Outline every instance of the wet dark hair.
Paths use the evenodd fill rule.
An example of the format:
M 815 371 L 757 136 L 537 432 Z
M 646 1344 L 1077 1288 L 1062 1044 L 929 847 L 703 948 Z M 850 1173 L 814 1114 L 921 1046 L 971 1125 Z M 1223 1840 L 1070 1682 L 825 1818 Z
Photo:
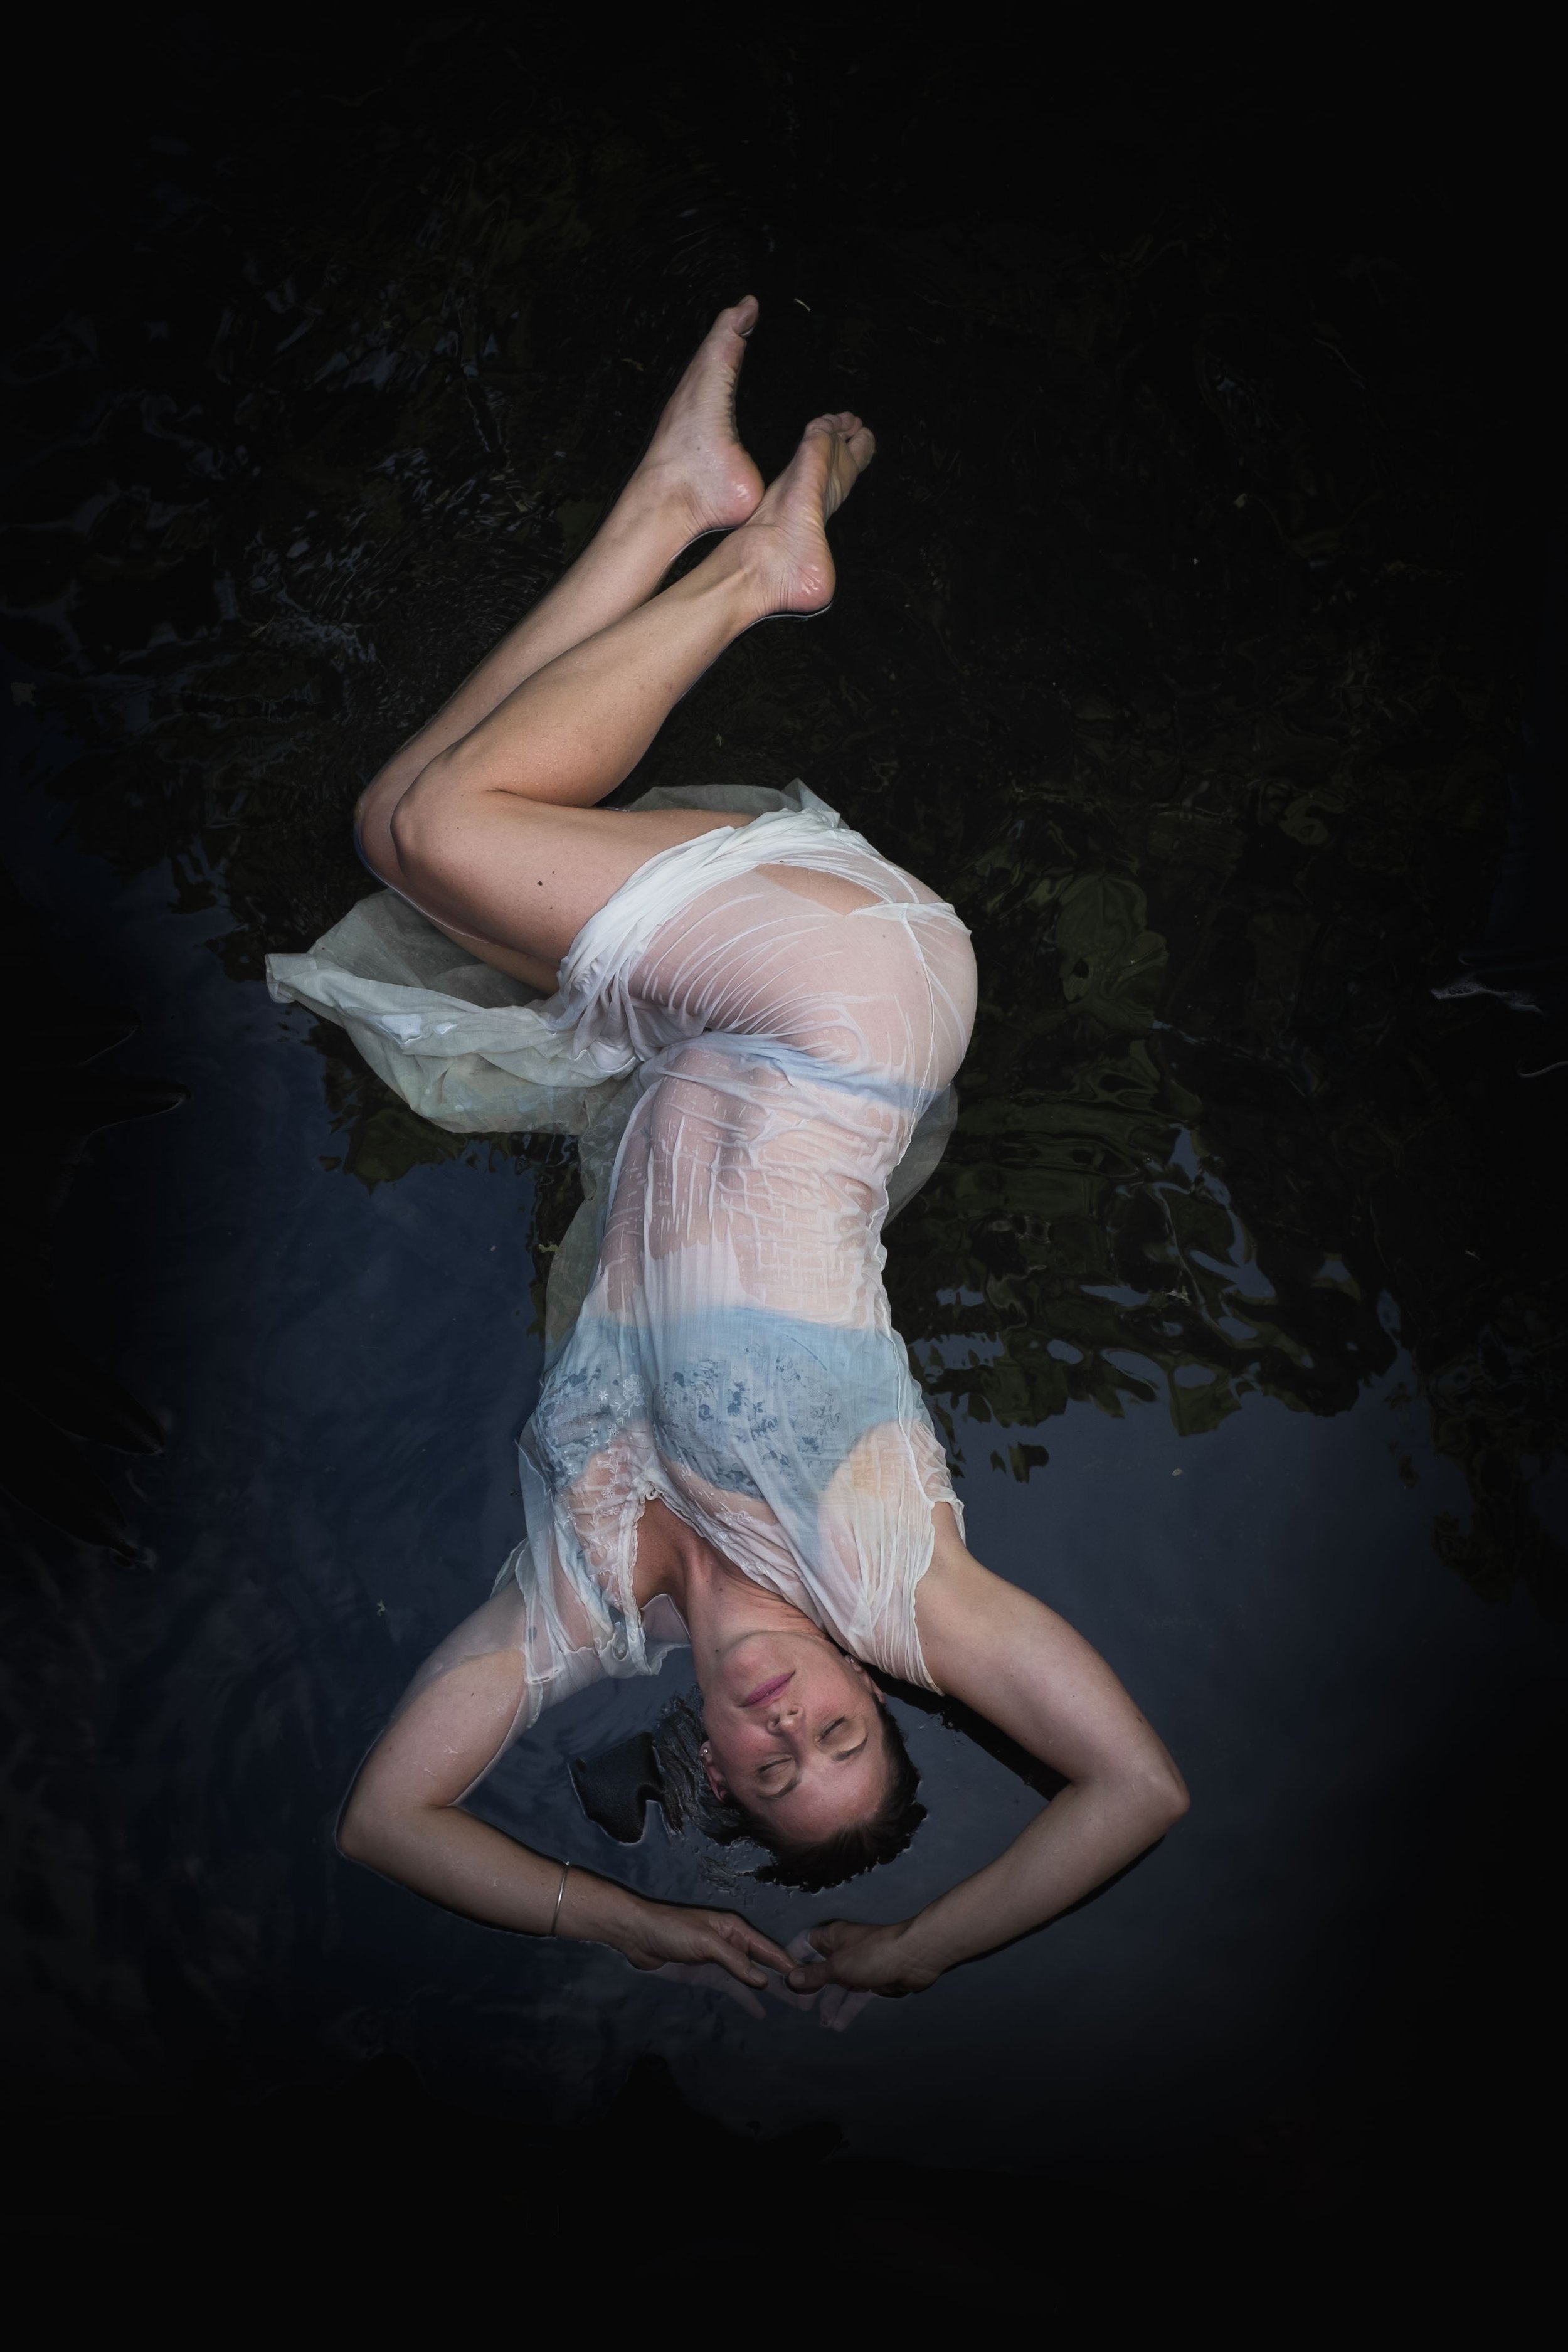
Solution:
M 666 1708 L 652 1738 L 661 1784 L 659 1801 L 672 1831 L 693 1826 L 723 1846 L 742 1840 L 763 1846 L 774 1859 L 753 1874 L 759 1881 L 820 1893 L 895 1857 L 906 1849 L 926 1812 L 917 1798 L 920 1778 L 898 1724 L 885 1706 L 877 1709 L 889 1768 L 888 1790 L 874 1813 L 810 1847 L 785 1845 L 773 1826 L 733 1800 L 715 1797 L 700 1756 L 706 1734 L 700 1715 L 687 1700 L 678 1699 Z
M 706 1736 L 699 1705 L 678 1699 L 666 1708 L 655 1733 L 642 1730 L 607 1749 L 572 1760 L 572 1780 L 587 1817 L 619 1843 L 637 1843 L 644 1835 L 648 1803 L 659 1805 L 673 1833 L 693 1826 L 721 1845 L 744 1840 L 760 1843 L 774 1853 L 774 1864 L 755 1875 L 816 1892 L 902 1852 L 926 1812 L 914 1798 L 920 1781 L 892 1717 L 881 1717 L 894 1775 L 885 1800 L 873 1819 L 813 1850 L 786 1852 L 774 1844 L 765 1825 L 737 1805 L 713 1797 L 700 1754 Z M 875 1679 L 883 1692 L 967 1738 L 1047 1801 L 1068 1784 L 1065 1779 L 960 1701 L 876 1671 Z

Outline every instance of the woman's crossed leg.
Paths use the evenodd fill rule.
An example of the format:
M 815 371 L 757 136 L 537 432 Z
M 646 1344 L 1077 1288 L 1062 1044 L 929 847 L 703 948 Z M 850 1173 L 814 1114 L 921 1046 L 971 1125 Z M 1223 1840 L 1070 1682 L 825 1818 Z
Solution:
M 538 985 L 553 988 L 556 967 L 580 929 L 651 856 L 738 818 L 691 811 L 611 812 L 595 806 L 632 771 L 671 709 L 735 637 L 764 617 L 825 609 L 836 579 L 825 526 L 874 453 L 873 436 L 852 414 L 813 419 L 790 466 L 766 491 L 733 426 L 734 386 L 756 307 L 751 298 L 717 320 L 666 410 L 648 451 L 584 556 L 371 784 L 358 808 L 362 844 L 374 870 L 484 959 Z M 673 559 L 693 537 L 715 530 L 728 533 L 701 564 L 658 594 L 654 593 Z M 810 896 L 839 887 L 813 876 Z

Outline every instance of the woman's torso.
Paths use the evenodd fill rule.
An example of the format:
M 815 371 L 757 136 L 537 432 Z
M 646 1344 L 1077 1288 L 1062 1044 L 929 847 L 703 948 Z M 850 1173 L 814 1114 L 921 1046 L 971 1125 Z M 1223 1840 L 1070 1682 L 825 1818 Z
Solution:
M 950 1080 L 967 1041 L 974 986 L 967 935 L 951 910 L 823 813 L 824 821 L 773 846 L 851 885 L 859 902 L 846 913 L 752 866 L 710 878 L 646 931 L 625 968 L 596 941 L 600 1003 L 619 998 L 626 1028 L 647 1053 L 642 1090 L 615 1169 L 596 1276 L 574 1329 L 554 1362 L 521 1448 L 534 1554 L 551 1558 L 580 1595 L 598 1594 L 628 1671 L 639 1663 L 632 1577 L 637 1513 L 655 1494 L 754 1580 L 780 1592 L 860 1654 L 921 1677 L 912 1593 L 929 1559 L 931 1503 L 952 1497 L 943 1462 L 889 1317 L 881 1276 L 888 1180 L 926 1105 Z

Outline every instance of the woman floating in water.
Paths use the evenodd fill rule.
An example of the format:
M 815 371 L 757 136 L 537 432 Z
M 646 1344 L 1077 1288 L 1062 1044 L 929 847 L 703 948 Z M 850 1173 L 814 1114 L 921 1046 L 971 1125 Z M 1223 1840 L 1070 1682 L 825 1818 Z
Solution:
M 735 434 L 733 395 L 755 302 L 721 313 L 671 400 L 646 457 L 589 548 L 367 791 L 359 809 L 363 853 L 377 876 L 477 961 L 548 993 L 526 1009 L 532 1072 L 589 1085 L 634 1069 L 636 1100 L 613 1162 L 591 1282 L 520 1444 L 527 1531 L 496 1593 L 428 1661 L 361 1772 L 341 1825 L 343 1852 L 450 1908 L 518 1932 L 612 1944 L 639 1967 L 717 1962 L 742 1981 L 908 1991 L 1060 1914 L 1161 1838 L 1187 1803 L 1173 1761 L 1104 1662 L 1058 1615 L 971 1558 L 945 1463 L 889 1318 L 880 1237 L 891 1179 L 924 1112 L 952 1079 L 970 1037 L 976 988 L 969 936 L 952 908 L 800 792 L 753 817 L 718 807 L 596 808 L 639 761 L 671 707 L 742 632 L 769 616 L 822 612 L 835 590 L 825 526 L 873 457 L 873 436 L 850 414 L 815 418 L 784 473 L 767 489 Z M 803 1965 L 733 1914 L 660 1903 L 526 1848 L 462 1810 L 462 1799 L 544 1710 L 598 1677 L 646 1674 L 689 1641 L 701 1695 L 700 1771 L 723 1818 L 773 1851 L 777 1874 L 821 1885 L 899 1851 L 908 1834 L 915 1775 L 868 1666 L 963 1702 L 1067 1780 L 1004 1855 L 903 1922 L 822 1926 Z M 698 535 L 725 533 L 701 564 L 659 593 L 671 561 Z

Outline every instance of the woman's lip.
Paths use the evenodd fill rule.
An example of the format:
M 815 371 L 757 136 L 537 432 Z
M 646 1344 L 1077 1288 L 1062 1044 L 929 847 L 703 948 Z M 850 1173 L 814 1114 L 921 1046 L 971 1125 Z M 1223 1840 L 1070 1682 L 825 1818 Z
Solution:
M 777 1696 L 793 1679 L 794 1669 L 769 1679 L 757 1686 L 740 1702 L 742 1706 L 749 1707 L 763 1704 Z

